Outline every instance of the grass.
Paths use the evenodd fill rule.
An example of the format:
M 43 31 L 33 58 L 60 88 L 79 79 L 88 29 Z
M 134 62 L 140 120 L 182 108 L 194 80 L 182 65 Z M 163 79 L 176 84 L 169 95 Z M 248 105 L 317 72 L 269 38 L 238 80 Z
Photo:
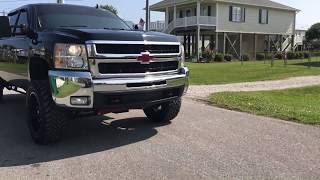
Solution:
M 249 92 L 231 92 L 215 93 L 210 96 L 210 102 L 214 105 L 232 110 L 236 110 L 240 111 L 247 112 L 258 115 L 268 116 L 301 123 L 315 125 L 320 125 L 320 86 L 315 86 L 313 87 L 299 88 L 295 89 L 281 90 L 271 91 Z
M 279 60 L 275 61 L 274 67 L 271 68 L 270 61 L 266 61 L 266 63 L 259 61 L 255 61 L 245 62 L 242 67 L 241 62 L 221 63 L 210 63 L 206 64 L 194 63 L 186 63 L 190 70 L 190 83 L 193 85 L 224 84 L 231 83 L 246 82 L 250 82 L 264 80 L 272 80 L 283 79 L 291 77 L 303 76 L 314 75 L 320 75 L 320 58 L 313 58 L 310 64 L 312 67 L 308 69 L 308 64 L 307 60 L 289 60 L 287 65 L 285 68 L 283 61 Z
M 5 71 L 5 72 L 17 74 L 22 75 L 26 75 L 26 74 L 28 71 L 28 65 L 26 64 L 15 64 L 5 63 L 1 62 L 0 65 L 0 71 Z

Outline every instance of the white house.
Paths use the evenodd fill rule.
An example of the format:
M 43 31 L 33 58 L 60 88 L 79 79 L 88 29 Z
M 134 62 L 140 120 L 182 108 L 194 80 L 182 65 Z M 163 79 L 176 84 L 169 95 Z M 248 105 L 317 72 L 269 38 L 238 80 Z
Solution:
M 177 35 L 182 37 L 186 52 L 188 56 L 196 56 L 199 58 L 201 50 L 209 48 L 221 53 L 227 54 L 231 54 L 238 58 L 245 54 L 255 58 L 258 52 L 285 51 L 290 50 L 295 48 L 295 32 L 296 14 L 299 10 L 285 5 L 268 0 L 164 0 L 150 6 L 150 10 L 165 13 L 165 27 L 163 32 Z
M 296 29 L 295 34 L 295 41 L 297 49 L 298 50 L 303 50 L 307 47 L 305 47 L 305 43 L 304 43 L 306 39 L 306 34 L 307 30 L 300 29 Z

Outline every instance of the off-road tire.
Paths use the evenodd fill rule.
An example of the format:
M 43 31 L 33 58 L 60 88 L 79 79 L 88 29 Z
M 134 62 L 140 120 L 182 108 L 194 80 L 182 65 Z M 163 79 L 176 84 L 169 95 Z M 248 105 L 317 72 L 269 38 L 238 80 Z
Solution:
M 32 81 L 31 85 L 27 92 L 27 98 L 28 118 L 27 122 L 31 135 L 32 139 L 38 144 L 46 145 L 47 144 L 56 142 L 60 140 L 66 123 L 66 119 L 65 114 L 62 109 L 58 108 L 52 98 L 49 82 L 47 81 Z
M 152 106 L 144 109 L 144 112 L 149 120 L 153 122 L 160 123 L 162 123 L 169 122 L 175 118 L 176 118 L 180 111 L 181 105 L 181 98 L 178 98 L 178 99 L 170 101 L 165 103 Z
M 3 98 L 3 89 L 4 88 L 0 87 L 0 102 L 2 102 Z

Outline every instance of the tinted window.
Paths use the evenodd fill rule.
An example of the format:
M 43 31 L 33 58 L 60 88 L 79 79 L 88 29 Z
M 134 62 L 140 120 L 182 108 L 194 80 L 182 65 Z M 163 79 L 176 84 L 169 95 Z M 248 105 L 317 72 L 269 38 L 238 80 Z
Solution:
M 120 29 L 129 30 L 130 28 L 120 18 L 108 11 L 87 7 L 76 6 L 62 5 L 53 5 L 49 6 L 38 6 L 38 26 L 40 30 L 43 29 L 68 28 L 82 28 L 101 29 L 105 28 L 106 29 Z
M 14 27 L 11 27 L 15 25 L 18 18 L 19 13 L 16 13 L 16 14 L 9 16 L 9 18 L 12 34 L 14 30 Z
M 24 24 L 24 25 L 28 26 L 27 13 L 26 11 L 22 11 L 20 14 L 19 19 L 17 25 L 21 25 Z M 16 33 L 21 33 L 21 28 L 17 28 L 16 31 Z

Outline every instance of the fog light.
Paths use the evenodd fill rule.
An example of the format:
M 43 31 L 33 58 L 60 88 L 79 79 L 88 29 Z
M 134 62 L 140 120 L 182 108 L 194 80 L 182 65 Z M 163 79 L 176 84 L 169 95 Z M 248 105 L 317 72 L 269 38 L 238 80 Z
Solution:
M 90 101 L 90 97 L 71 97 L 70 100 L 71 105 L 89 105 Z

